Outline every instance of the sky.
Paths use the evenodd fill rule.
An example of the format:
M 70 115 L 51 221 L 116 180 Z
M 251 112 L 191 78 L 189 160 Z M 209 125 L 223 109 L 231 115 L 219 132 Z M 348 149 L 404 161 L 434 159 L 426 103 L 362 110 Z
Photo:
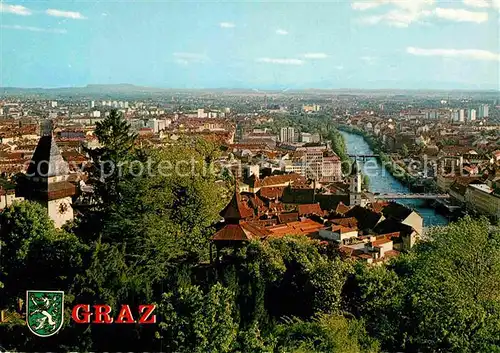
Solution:
M 172 88 L 242 88 L 265 89 L 343 88 L 460 89 L 500 89 L 500 0 L 345 0 L 313 2 L 307 1 L 267 1 L 253 2 L 126 0 L 0 1 L 0 87 L 60 87 L 126 83 L 145 86 Z

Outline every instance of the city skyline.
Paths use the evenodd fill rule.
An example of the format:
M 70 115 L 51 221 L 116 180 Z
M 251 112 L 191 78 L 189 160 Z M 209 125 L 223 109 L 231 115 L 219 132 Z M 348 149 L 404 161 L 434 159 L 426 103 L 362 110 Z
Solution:
M 298 2 L 282 3 L 233 3 L 129 2 L 126 7 L 114 2 L 9 1 L 0 3 L 1 66 L 0 83 L 1 87 L 80 87 L 89 84 L 106 84 L 129 83 L 134 85 L 167 88 L 239 88 L 272 89 L 340 88 L 393 89 L 499 89 L 500 50 L 498 41 L 500 0 L 478 0 L 448 1 L 418 0 L 408 1 L 398 0 L 346 1 L 311 3 Z

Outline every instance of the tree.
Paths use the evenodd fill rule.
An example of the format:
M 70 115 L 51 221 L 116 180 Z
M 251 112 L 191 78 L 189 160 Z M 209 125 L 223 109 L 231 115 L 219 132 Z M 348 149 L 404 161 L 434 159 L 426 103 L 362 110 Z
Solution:
M 407 145 L 405 144 L 404 143 L 401 149 L 401 155 L 405 158 L 409 156 L 409 150 Z
M 118 184 L 122 201 L 109 207 L 109 217 L 103 222 L 103 241 L 124 244 L 126 252 L 136 265 L 149 264 L 155 268 L 163 267 L 173 259 L 188 255 L 204 257 L 208 258 L 208 240 L 214 231 L 212 227 L 220 218 L 218 213 L 226 201 L 221 197 L 223 189 L 215 184 L 215 175 L 206 171 L 203 157 L 192 148 L 178 145 L 173 145 L 166 149 L 147 150 L 147 158 L 152 173 L 134 173 Z M 163 275 L 159 272 L 159 279 Z
M 374 337 L 384 343 L 384 348 L 397 352 L 400 347 L 401 343 L 404 339 L 401 328 L 403 316 L 403 312 L 406 290 L 402 280 L 397 275 L 394 271 L 389 268 L 379 266 L 375 267 L 371 267 L 365 264 L 360 263 L 355 266 L 356 270 L 354 274 L 348 281 L 344 289 L 344 308 L 351 313 L 357 318 L 365 321 L 367 331 Z
M 355 275 L 344 289 L 346 308 L 359 318 L 365 320 L 368 332 L 380 340 L 383 348 L 390 351 L 430 351 L 479 352 L 498 351 L 500 347 L 500 340 L 497 334 L 492 334 L 500 325 L 500 286 L 497 281 L 500 276 L 500 235 L 492 231 L 486 219 L 474 219 L 467 217 L 445 227 L 434 228 L 426 234 L 428 240 L 420 243 L 407 255 L 400 256 L 386 267 L 358 267 Z
M 79 243 L 76 237 L 63 231 L 56 230 L 52 221 L 49 217 L 46 209 L 36 202 L 23 201 L 9 206 L 0 213 L 0 222 L 2 249 L 1 257 L 0 280 L 4 284 L 2 299 L 8 299 L 8 302 L 1 301 L 0 305 L 13 305 L 16 298 L 24 298 L 26 289 L 41 288 L 48 288 L 59 289 L 69 288 L 75 275 L 82 269 L 82 255 L 86 252 L 86 247 Z
M 265 303 L 265 313 L 271 317 L 278 319 L 284 316 L 295 316 L 301 318 L 308 318 L 318 312 L 330 313 L 340 310 L 341 293 L 346 277 L 350 270 L 350 265 L 337 259 L 330 259 L 320 251 L 320 246 L 317 241 L 312 241 L 304 236 L 291 236 L 278 239 L 271 239 L 265 242 L 254 242 L 240 251 L 237 263 L 241 263 L 239 270 L 243 275 L 239 278 L 247 281 L 240 286 L 250 286 L 254 289 L 261 287 L 264 291 Z M 263 310 L 258 307 L 264 303 L 246 298 L 245 303 L 252 302 L 254 304 L 246 308 L 254 313 Z M 249 322 L 253 322 L 254 317 L 250 317 Z M 260 320 L 264 319 L 265 315 L 261 315 Z M 249 292 L 242 289 L 242 293 Z M 259 293 L 254 291 L 253 296 Z
M 500 234 L 490 233 L 489 224 L 486 219 L 474 220 L 468 217 L 442 228 L 436 228 L 428 234 L 431 241 L 417 246 L 415 256 L 403 259 L 396 269 L 402 266 L 409 273 L 405 278 L 405 284 L 411 293 L 408 302 L 411 314 L 407 325 L 408 335 L 408 346 L 428 350 L 444 349 L 452 351 L 480 351 L 485 345 L 489 347 L 498 346 L 500 342 L 497 336 L 484 335 L 485 332 L 490 332 L 500 325 L 499 313 L 500 286 L 498 280 L 500 276 Z
M 123 175 L 119 167 L 127 167 L 125 162 L 130 161 L 131 155 L 137 136 L 131 129 L 130 124 L 125 121 L 121 113 L 114 108 L 107 117 L 101 122 L 97 122 L 95 132 L 101 147 L 94 149 L 85 149 L 92 161 L 92 167 L 89 173 L 90 179 L 94 184 L 97 195 L 105 207 L 119 200 L 118 184 L 123 179 Z
M 363 187 L 365 190 L 369 189 L 370 183 L 370 179 L 368 175 L 364 174 L 363 177 L 362 183 Z
M 237 330 L 237 324 L 233 318 L 234 306 L 234 294 L 220 284 L 215 284 L 205 293 L 197 286 L 180 287 L 176 293 L 164 293 L 160 308 L 160 312 L 164 320 L 160 325 L 160 333 L 170 352 L 209 352 L 220 353 L 231 352 L 236 342 Z
M 277 352 L 300 352 L 309 353 L 313 352 L 322 353 L 351 353 L 366 352 L 374 353 L 379 351 L 379 345 L 377 341 L 369 337 L 364 329 L 362 322 L 353 319 L 349 320 L 341 315 L 335 314 L 321 314 L 311 321 L 305 321 L 298 319 L 293 319 L 283 324 L 278 325 L 274 334 L 277 338 Z
M 74 297 L 73 284 L 76 277 L 83 273 L 85 265 L 85 258 L 89 247 L 79 242 L 74 235 L 61 230 L 57 230 L 48 215 L 47 210 L 37 203 L 24 201 L 9 206 L 0 213 L 1 245 L 1 255 L 0 280 L 4 285 L 0 290 L 0 308 L 8 311 L 11 316 L 15 317 L 14 311 L 19 309 L 19 299 L 24 300 L 26 291 L 32 289 L 61 290 L 65 292 L 65 305 L 70 304 Z M 4 325 L 0 325 L 0 334 L 2 342 L 6 349 L 16 349 L 28 351 L 39 349 L 44 349 L 49 351 L 60 350 L 74 350 L 87 347 L 87 341 L 73 330 L 64 328 L 56 339 L 45 340 L 42 344 L 31 335 L 27 335 L 24 320 L 15 320 Z M 65 317 L 68 324 L 70 313 L 66 310 Z

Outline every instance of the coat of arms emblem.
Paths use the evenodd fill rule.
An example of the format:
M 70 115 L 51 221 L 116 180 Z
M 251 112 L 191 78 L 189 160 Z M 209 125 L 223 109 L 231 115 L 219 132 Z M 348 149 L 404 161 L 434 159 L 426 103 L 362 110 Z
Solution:
M 26 293 L 26 319 L 27 325 L 31 332 L 37 336 L 46 337 L 51 336 L 58 332 L 62 326 L 63 322 L 64 304 L 64 291 L 58 291 L 28 290 Z

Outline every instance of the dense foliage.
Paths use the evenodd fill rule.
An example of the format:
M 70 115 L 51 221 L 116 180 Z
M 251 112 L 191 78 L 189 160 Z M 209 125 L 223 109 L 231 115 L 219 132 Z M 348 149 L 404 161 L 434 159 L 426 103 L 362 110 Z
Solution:
M 35 202 L 20 202 L 1 211 L 0 306 L 8 312 L 9 320 L 0 326 L 1 346 L 9 350 L 28 351 L 142 351 L 185 352 L 360 352 L 399 351 L 485 352 L 500 351 L 500 234 L 483 219 L 466 218 L 449 226 L 434 229 L 426 235 L 428 239 L 387 265 L 374 266 L 343 260 L 332 247 L 300 236 L 258 241 L 222 251 L 221 260 L 212 264 L 208 260 L 209 238 L 213 233 L 212 225 L 218 221 L 218 212 L 227 200 L 227 191 L 215 184 L 215 175 L 202 173 L 195 162 L 195 173 L 184 175 L 144 175 L 132 169 L 120 176 L 113 176 L 112 191 L 105 182 L 97 189 L 99 204 L 83 210 L 72 226 L 64 230 L 55 229 L 44 208 Z M 56 289 L 65 291 L 65 325 L 59 333 L 49 338 L 40 338 L 30 334 L 23 322 L 18 300 L 24 297 L 26 289 Z M 129 304 L 133 308 L 142 303 L 157 303 L 157 325 L 93 325 L 77 324 L 70 320 L 70 309 L 77 303 L 106 303 L 112 305 L 115 314 L 120 304 Z M 153 165 L 187 158 L 210 164 L 213 148 L 197 141 L 185 142 L 162 149 L 137 148 L 137 143 L 131 144 L 117 155 L 121 161 L 150 160 Z M 105 141 L 128 141 L 126 136 L 100 137 L 103 147 L 94 156 L 102 161 L 121 147 Z M 135 138 L 119 119 L 105 121 L 106 131 Z M 106 196 L 119 197 L 120 202 L 110 202 Z

